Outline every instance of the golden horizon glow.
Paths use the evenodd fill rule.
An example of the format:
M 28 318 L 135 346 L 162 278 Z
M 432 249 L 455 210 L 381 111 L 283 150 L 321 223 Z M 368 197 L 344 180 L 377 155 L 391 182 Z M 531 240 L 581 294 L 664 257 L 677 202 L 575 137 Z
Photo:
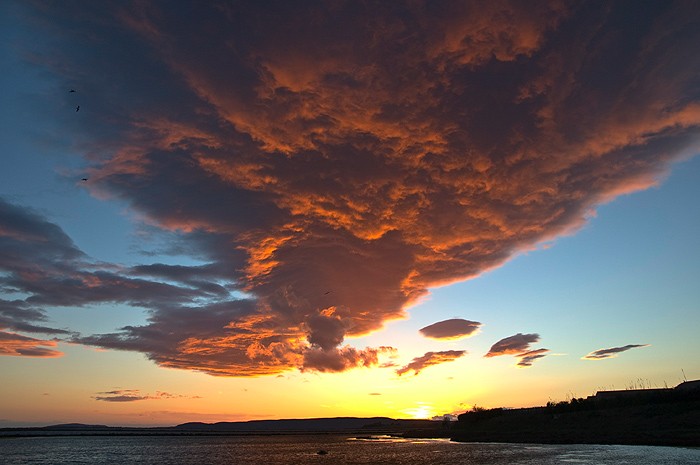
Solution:
M 532 406 L 639 378 L 675 385 L 679 365 L 700 377 L 700 362 L 687 356 L 700 352 L 698 300 L 700 153 L 700 94 L 697 81 L 700 10 L 685 2 L 646 2 L 630 15 L 628 4 L 494 1 L 397 2 L 229 2 L 224 5 L 51 3 L 10 1 L 2 50 L 4 131 L 0 189 L 0 426 L 24 422 L 87 422 L 145 424 L 252 419 L 352 416 L 433 417 L 471 408 Z

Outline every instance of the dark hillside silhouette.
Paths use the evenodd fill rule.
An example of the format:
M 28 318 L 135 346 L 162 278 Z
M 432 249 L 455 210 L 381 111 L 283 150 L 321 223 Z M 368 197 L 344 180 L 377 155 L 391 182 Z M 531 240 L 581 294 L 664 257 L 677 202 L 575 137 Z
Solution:
M 469 442 L 507 442 L 629 444 L 690 446 L 700 446 L 700 381 L 684 382 L 674 388 L 615 391 L 602 391 L 586 398 L 576 398 L 563 402 L 550 402 L 544 407 L 517 409 L 476 409 L 459 415 L 451 437 L 455 440 Z

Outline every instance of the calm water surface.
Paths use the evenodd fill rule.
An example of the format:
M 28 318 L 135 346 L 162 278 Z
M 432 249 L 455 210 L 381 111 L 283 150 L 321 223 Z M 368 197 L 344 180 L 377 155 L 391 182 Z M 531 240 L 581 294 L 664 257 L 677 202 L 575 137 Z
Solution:
M 700 450 L 668 447 L 625 446 L 453 443 L 446 440 L 354 439 L 343 436 L 323 436 L 248 436 L 242 437 L 174 436 L 168 437 L 148 436 L 0 438 L 0 461 L 3 465 L 28 464 L 86 464 L 95 465 L 128 463 L 186 465 L 215 464 L 432 464 L 549 465 L 554 464 L 613 465 L 681 465 L 700 464 Z M 326 455 L 316 454 L 321 449 L 327 451 Z

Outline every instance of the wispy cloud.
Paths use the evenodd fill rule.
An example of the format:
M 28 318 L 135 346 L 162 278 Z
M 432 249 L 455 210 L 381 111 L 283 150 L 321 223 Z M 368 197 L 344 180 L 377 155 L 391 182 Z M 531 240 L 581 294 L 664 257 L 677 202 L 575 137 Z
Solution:
M 620 347 L 618 347 L 599 349 L 594 351 L 581 358 L 587 360 L 598 360 L 616 357 L 619 353 L 624 352 L 631 349 L 644 347 L 648 347 L 650 344 L 631 344 Z
M 29 337 L 14 333 L 0 331 L 0 355 L 39 357 L 47 358 L 60 357 L 64 353 L 52 348 L 57 346 L 57 342 L 50 340 L 43 340 Z
M 141 391 L 136 389 L 125 389 L 123 390 L 116 390 L 99 392 L 92 398 L 98 401 L 111 402 L 115 402 L 119 403 L 124 402 L 132 402 L 146 400 L 158 400 L 180 398 L 195 399 L 202 398 L 199 396 L 189 396 L 173 394 L 166 392 L 158 391 L 153 395 L 145 393 L 141 393 Z
M 130 267 L 92 262 L 59 227 L 20 207 L 3 203 L 0 219 L 0 288 L 27 295 L 0 313 L 0 323 L 13 331 L 63 331 L 40 326 L 46 307 L 87 306 L 114 301 L 147 309 L 150 321 L 72 340 L 109 349 L 140 351 L 160 365 L 228 376 L 268 375 L 296 368 L 335 371 L 380 364 L 381 349 L 348 347 L 345 339 L 380 329 L 388 321 L 405 317 L 405 309 L 427 294 L 429 288 L 471 278 L 499 266 L 521 250 L 580 228 L 593 208 L 619 195 L 649 188 L 695 143 L 700 122 L 695 63 L 698 9 L 689 4 L 662 2 L 629 18 L 624 4 L 585 3 L 571 8 L 556 3 L 485 2 L 441 3 L 439 9 L 421 3 L 353 2 L 342 4 L 282 2 L 271 16 L 266 5 L 254 2 L 196 8 L 153 2 L 129 9 L 118 3 L 27 6 L 33 33 L 48 35 L 55 48 L 25 52 L 89 98 L 66 129 L 84 139 L 89 188 L 95 196 L 123 201 L 143 221 L 181 239 L 182 249 L 206 262 L 204 266 L 175 266 L 156 263 Z
M 473 335 L 480 328 L 482 324 L 478 322 L 456 318 L 442 321 L 435 323 L 420 329 L 420 333 L 427 337 L 435 339 L 445 339 L 450 340 L 463 338 Z
M 147 395 L 141 394 L 140 390 L 128 389 L 123 390 L 118 390 L 99 392 L 93 397 L 95 400 L 109 402 L 131 402 L 145 400 L 151 398 Z
M 422 356 L 414 358 L 410 363 L 396 370 L 396 373 L 400 376 L 410 371 L 414 371 L 414 375 L 418 375 L 422 370 L 428 367 L 439 364 L 453 361 L 465 355 L 467 351 L 461 350 L 447 350 L 449 351 L 427 352 Z

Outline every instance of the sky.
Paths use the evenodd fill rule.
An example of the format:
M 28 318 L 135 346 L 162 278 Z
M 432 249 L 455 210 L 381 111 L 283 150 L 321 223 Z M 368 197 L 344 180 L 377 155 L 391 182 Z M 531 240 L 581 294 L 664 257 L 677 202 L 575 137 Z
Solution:
M 672 386 L 700 376 L 700 287 L 700 156 L 700 12 L 692 2 L 353 1 L 312 2 L 10 1 L 0 4 L 0 160 L 0 427 L 74 422 L 115 425 L 172 425 L 185 422 L 350 416 L 429 418 L 480 407 L 525 407 L 590 395 L 598 390 Z

